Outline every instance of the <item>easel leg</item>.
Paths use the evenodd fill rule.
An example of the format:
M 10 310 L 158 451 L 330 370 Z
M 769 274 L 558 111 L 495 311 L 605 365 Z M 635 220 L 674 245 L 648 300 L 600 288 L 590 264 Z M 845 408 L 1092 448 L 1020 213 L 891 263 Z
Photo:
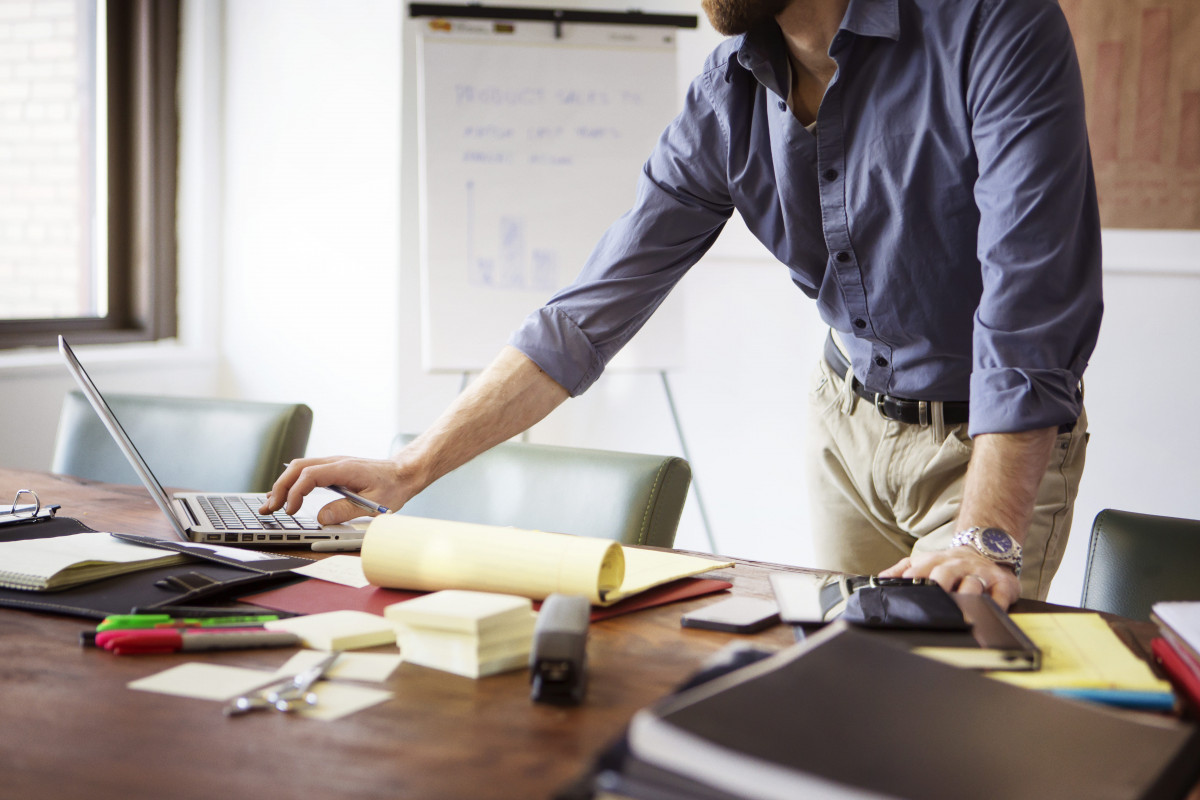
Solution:
M 680 418 L 677 411 L 669 384 L 668 376 L 666 370 L 660 370 L 660 376 L 670 412 L 684 458 L 692 465 L 692 487 L 706 536 L 712 553 L 719 553 L 717 548 L 701 493 L 700 484 L 696 474 L 694 464 L 689 453 Z

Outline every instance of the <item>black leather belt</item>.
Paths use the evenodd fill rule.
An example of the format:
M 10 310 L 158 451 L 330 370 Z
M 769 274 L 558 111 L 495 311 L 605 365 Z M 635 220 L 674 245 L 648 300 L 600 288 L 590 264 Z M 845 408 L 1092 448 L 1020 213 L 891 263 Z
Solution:
M 852 389 L 860 397 L 871 403 L 882 416 L 890 420 L 925 426 L 931 424 L 931 402 L 901 398 L 869 391 L 856 377 L 852 377 Z M 838 376 L 845 376 L 852 366 L 838 347 L 830 333 L 825 342 L 824 355 L 831 368 Z M 963 424 L 968 422 L 969 403 L 965 401 L 942 402 L 942 415 L 944 424 L 950 426 Z

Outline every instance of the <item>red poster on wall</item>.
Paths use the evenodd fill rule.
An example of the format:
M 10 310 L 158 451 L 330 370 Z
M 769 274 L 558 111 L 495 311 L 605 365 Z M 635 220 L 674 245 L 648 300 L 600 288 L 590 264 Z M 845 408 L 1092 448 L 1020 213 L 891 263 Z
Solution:
M 1103 225 L 1112 228 L 1165 229 L 1200 229 L 1200 4 L 1194 0 L 1059 0 L 1073 31 L 1080 62 L 1087 102 L 1087 117 Z

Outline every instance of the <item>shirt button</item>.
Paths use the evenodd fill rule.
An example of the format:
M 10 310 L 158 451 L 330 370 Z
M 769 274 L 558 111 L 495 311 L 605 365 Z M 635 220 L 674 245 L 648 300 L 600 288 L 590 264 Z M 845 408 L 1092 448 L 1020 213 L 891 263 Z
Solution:
M 787 105 L 785 101 L 779 101 L 778 106 L 781 111 L 786 111 L 787 109 Z
M 867 323 L 863 318 L 857 318 L 853 320 L 853 325 L 857 328 L 861 329 L 865 328 Z
M 886 358 L 882 356 L 875 356 L 874 362 L 878 367 L 883 368 L 888 366 L 888 362 Z
M 851 260 L 851 256 L 848 252 L 844 251 L 840 251 L 835 254 L 835 258 L 838 262 L 845 263 Z
M 836 169 L 827 169 L 823 174 L 824 179 L 827 181 L 833 181 L 837 179 L 839 174 Z

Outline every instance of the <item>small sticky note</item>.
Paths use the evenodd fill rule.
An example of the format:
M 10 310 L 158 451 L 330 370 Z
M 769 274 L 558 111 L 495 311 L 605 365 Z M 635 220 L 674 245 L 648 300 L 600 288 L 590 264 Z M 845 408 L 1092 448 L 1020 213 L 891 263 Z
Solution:
M 391 692 L 380 689 L 322 681 L 312 687 L 317 696 L 317 702 L 314 706 L 303 708 L 298 712 L 302 717 L 326 721 L 335 720 L 388 700 L 393 696 Z
M 252 691 L 275 679 L 278 673 L 216 664 L 190 662 L 181 664 L 150 676 L 130 682 L 127 687 L 131 689 L 206 700 L 227 701 Z
M 400 654 L 346 652 L 341 654 L 333 664 L 324 673 L 325 678 L 377 682 L 384 682 L 389 678 L 402 661 Z M 326 652 L 314 650 L 300 650 L 280 670 L 286 673 L 297 673 L 312 666 L 326 656 Z

